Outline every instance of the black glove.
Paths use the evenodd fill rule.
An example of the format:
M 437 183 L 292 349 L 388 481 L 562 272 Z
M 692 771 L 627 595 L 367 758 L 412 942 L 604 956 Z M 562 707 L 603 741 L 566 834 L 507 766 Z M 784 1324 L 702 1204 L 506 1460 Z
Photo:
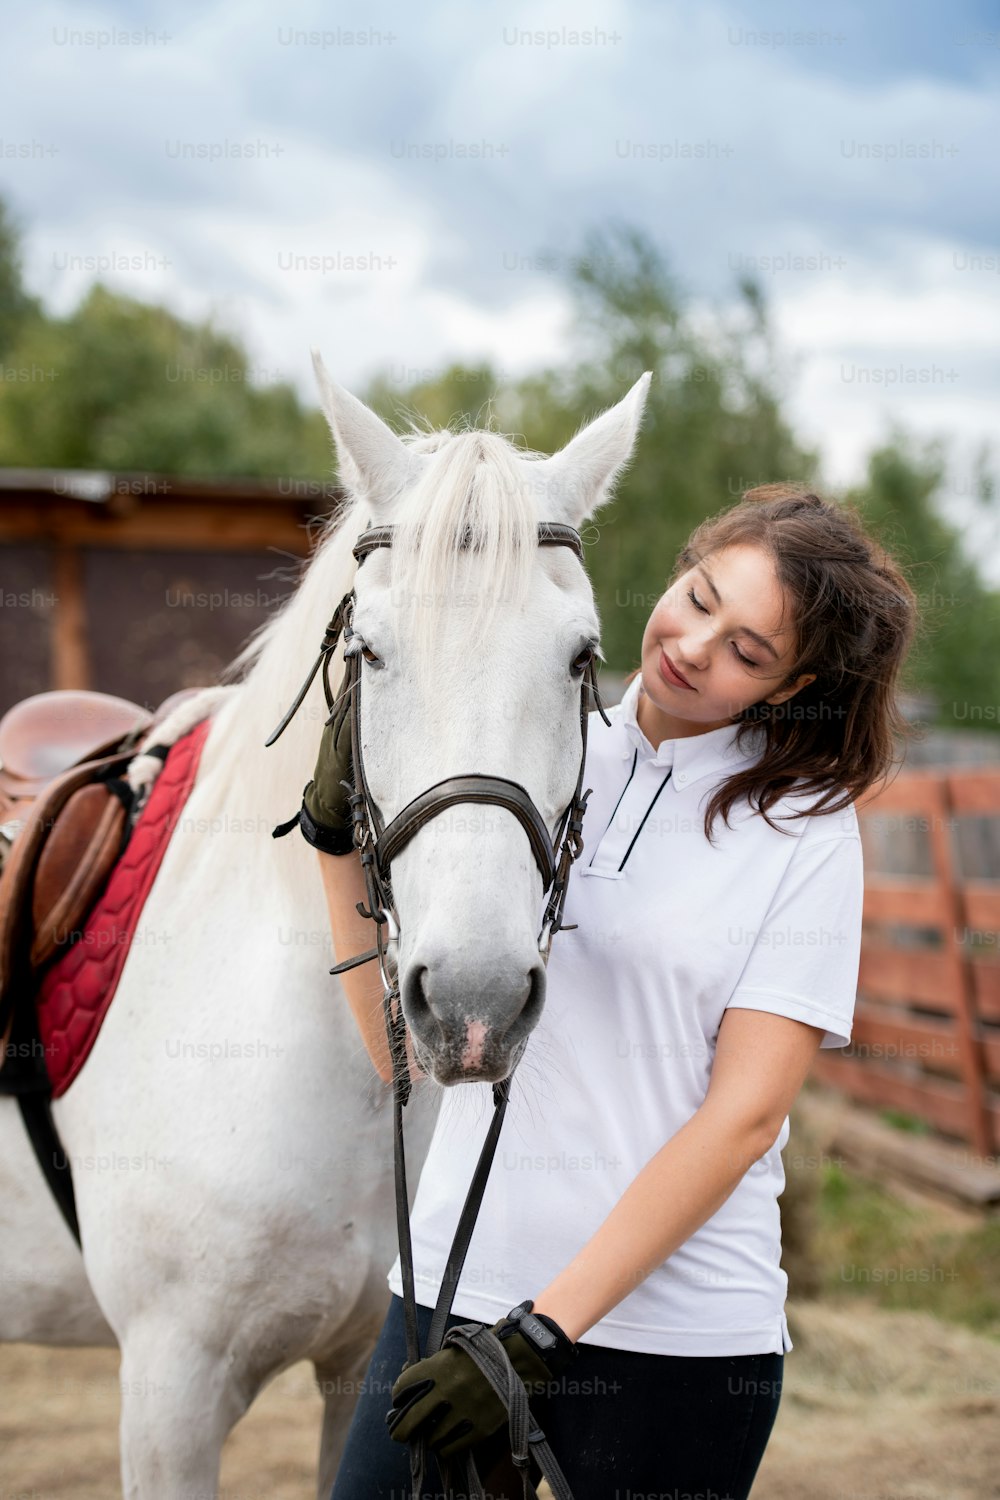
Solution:
M 349 800 L 350 793 L 342 784 L 346 779 L 353 790 L 354 782 L 351 736 L 351 694 L 348 690 L 349 671 L 345 671 L 331 719 L 324 728 L 313 779 L 305 787 L 298 820 L 303 837 L 313 846 L 328 854 L 345 855 L 354 850 L 354 819 Z
M 392 1388 L 393 1406 L 385 1417 L 391 1438 L 402 1443 L 409 1442 L 422 1426 L 433 1451 L 447 1458 L 489 1437 L 508 1421 L 508 1412 L 485 1375 L 460 1346 L 447 1343 L 439 1352 L 405 1369 Z M 511 1363 L 524 1383 L 529 1396 L 544 1395 L 549 1384 L 568 1367 L 579 1351 L 553 1319 L 533 1313 L 530 1299 L 514 1309 L 491 1329 L 503 1343 Z

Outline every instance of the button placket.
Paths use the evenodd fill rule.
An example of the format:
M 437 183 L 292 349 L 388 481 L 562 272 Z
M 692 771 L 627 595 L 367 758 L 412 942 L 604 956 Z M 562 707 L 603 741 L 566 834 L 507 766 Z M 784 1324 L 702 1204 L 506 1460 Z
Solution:
M 630 781 L 622 795 L 616 811 L 593 855 L 592 862 L 583 868 L 581 874 L 612 879 L 623 879 L 629 865 L 619 869 L 629 850 L 643 821 L 669 773 L 668 767 L 646 760 L 638 763 Z

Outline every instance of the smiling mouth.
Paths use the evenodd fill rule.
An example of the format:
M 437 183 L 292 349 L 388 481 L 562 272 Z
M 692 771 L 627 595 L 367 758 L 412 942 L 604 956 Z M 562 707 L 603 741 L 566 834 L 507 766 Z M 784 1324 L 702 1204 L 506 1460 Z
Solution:
M 680 674 L 670 661 L 665 652 L 661 649 L 661 659 L 660 668 L 661 674 L 669 683 L 679 683 L 690 690 L 694 690 L 692 685 Z

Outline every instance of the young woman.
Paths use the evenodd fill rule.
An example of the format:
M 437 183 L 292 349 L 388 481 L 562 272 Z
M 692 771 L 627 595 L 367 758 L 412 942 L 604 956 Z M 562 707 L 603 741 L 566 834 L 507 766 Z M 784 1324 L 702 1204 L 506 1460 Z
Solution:
M 860 950 L 863 871 L 854 801 L 890 771 L 905 724 L 896 701 L 900 672 L 916 626 L 915 598 L 898 567 L 849 510 L 774 484 L 756 489 L 694 531 L 644 629 L 640 662 L 607 726 L 591 715 L 585 785 L 593 788 L 564 916 L 578 928 L 559 934 L 549 962 L 545 1008 L 517 1070 L 495 1161 L 448 1324 L 482 1320 L 504 1334 L 516 1369 L 547 1383 L 532 1405 L 577 1500 L 748 1496 L 777 1414 L 788 1335 L 778 1207 L 789 1113 L 817 1050 L 850 1042 Z M 407 1370 L 398 1258 L 388 1277 L 393 1300 L 357 1406 L 332 1500 L 408 1495 L 408 1440 L 420 1425 L 444 1455 L 473 1442 L 489 1494 L 519 1496 L 522 1484 L 505 1462 L 506 1424 L 469 1357 L 451 1346 Z M 446 1089 L 410 1218 L 424 1341 L 452 1236 L 493 1109 L 488 1084 Z M 319 849 L 338 959 L 370 947 L 368 924 L 354 910 L 365 891 L 338 780 L 349 771 L 349 735 L 329 728 L 304 802 L 303 833 Z M 348 997 L 376 1069 L 391 1077 L 378 982 L 362 967 L 344 975 Z M 532 1339 L 513 1305 L 526 1300 L 552 1338 Z

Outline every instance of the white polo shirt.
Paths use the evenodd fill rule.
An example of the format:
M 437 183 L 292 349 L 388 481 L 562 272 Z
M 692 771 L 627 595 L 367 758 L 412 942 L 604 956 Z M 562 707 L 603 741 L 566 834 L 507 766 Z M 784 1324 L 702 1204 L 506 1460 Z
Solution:
M 585 786 L 592 788 L 583 827 L 584 849 L 571 874 L 564 921 L 579 927 L 553 936 L 543 1012 L 516 1070 L 493 1165 L 452 1310 L 463 1317 L 493 1323 L 524 1297 L 536 1297 L 587 1243 L 643 1167 L 693 1115 L 706 1096 L 722 1013 L 729 1006 L 776 1013 L 824 1029 L 822 1047 L 840 1047 L 850 1041 L 859 965 L 863 884 L 862 855 L 855 808 L 790 821 L 778 832 L 743 801 L 730 812 L 731 830 L 717 817 L 714 848 L 703 837 L 706 796 L 737 768 L 755 762 L 761 749 L 737 753 L 735 725 L 662 743 L 654 752 L 635 720 L 642 679 L 636 676 L 605 724 L 596 712 L 590 714 Z M 785 1183 L 781 1153 L 790 1132 L 787 1117 L 771 1149 L 749 1170 L 721 1208 L 579 1340 L 617 1349 L 677 1355 L 735 1355 L 789 1351 L 778 1200 Z M 460 1213 L 493 1111 L 491 1085 L 464 1084 L 446 1089 L 411 1215 L 417 1301 L 433 1306 Z M 769 811 L 775 822 L 816 799 L 790 793 Z M 387 1277 L 391 1290 L 402 1296 L 398 1256 Z

